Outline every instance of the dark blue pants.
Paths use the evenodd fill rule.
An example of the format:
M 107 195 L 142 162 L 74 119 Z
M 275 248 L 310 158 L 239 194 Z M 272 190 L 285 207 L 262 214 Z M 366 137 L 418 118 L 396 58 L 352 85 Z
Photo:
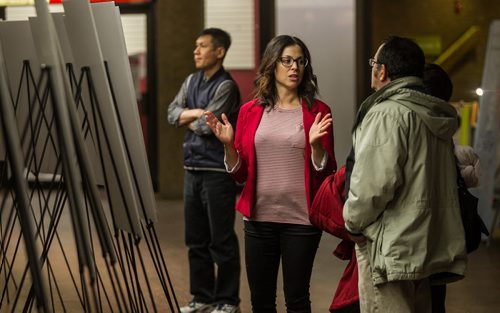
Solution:
M 225 303 L 235 305 L 239 303 L 240 261 L 238 241 L 234 230 L 236 187 L 234 181 L 227 173 L 208 171 L 185 171 L 184 194 L 185 216 L 185 239 L 188 250 L 190 274 L 190 290 L 194 301 L 206 303 Z
M 278 223 L 245 221 L 245 255 L 247 276 L 251 293 L 252 308 L 254 313 L 276 313 L 276 299 L 277 277 L 281 260 L 285 301 L 288 313 L 311 313 L 309 288 L 313 264 L 321 236 L 321 231 L 312 226 Z

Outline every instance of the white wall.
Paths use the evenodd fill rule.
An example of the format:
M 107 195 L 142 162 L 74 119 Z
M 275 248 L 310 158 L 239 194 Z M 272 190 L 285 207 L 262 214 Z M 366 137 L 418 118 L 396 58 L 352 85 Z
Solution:
M 231 35 L 232 43 L 224 62 L 224 67 L 230 70 L 253 69 L 255 66 L 255 57 L 254 52 L 255 48 L 254 23 L 254 0 L 205 0 L 204 3 L 205 12 L 204 16 L 205 22 L 205 27 L 215 27 L 220 28 L 226 31 Z
M 356 84 L 355 77 L 355 0 L 276 0 L 276 33 L 295 35 L 304 41 L 311 52 L 314 71 L 318 78 L 321 99 L 327 103 L 333 111 L 334 127 L 335 153 L 337 161 L 339 167 L 345 163 L 345 159 L 351 147 L 351 130 L 354 118 L 356 105 L 355 88 Z

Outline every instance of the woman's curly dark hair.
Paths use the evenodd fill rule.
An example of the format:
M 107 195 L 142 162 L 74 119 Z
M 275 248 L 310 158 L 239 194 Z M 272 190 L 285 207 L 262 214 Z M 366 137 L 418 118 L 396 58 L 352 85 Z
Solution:
M 298 45 L 301 49 L 305 58 L 309 61 L 307 66 L 304 69 L 303 79 L 298 87 L 298 96 L 305 99 L 308 109 L 310 109 L 315 97 L 318 93 L 318 88 L 317 79 L 313 72 L 310 52 L 302 40 L 296 37 L 285 35 L 281 35 L 272 39 L 267 45 L 254 83 L 256 88 L 255 91 L 255 98 L 259 99 L 259 104 L 271 108 L 277 103 L 278 99 L 277 91 L 275 81 L 275 69 L 279 59 L 284 49 L 289 46 Z

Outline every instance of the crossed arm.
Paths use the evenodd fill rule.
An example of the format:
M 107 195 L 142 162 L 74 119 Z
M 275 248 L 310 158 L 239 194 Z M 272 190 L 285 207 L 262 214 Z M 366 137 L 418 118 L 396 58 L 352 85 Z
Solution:
M 169 106 L 168 109 L 168 122 L 178 127 L 182 126 L 186 126 L 195 133 L 199 135 L 207 135 L 212 133 L 211 129 L 208 126 L 204 114 L 205 111 L 210 111 L 220 117 L 222 113 L 230 113 L 233 109 L 239 105 L 239 100 L 237 87 L 233 81 L 228 80 L 223 82 L 218 88 L 214 96 L 205 109 L 197 108 L 190 109 L 188 105 L 188 98 L 187 91 L 190 78 L 189 76 L 184 82 L 175 98 Z

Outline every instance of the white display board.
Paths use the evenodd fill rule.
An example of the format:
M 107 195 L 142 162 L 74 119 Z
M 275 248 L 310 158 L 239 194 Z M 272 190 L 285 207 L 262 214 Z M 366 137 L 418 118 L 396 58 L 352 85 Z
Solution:
M 156 222 L 156 205 L 143 136 L 141 126 L 130 65 L 125 44 L 119 9 L 112 3 L 108 2 L 106 3 L 97 3 L 91 5 L 104 61 L 106 62 L 110 80 L 114 92 L 114 96 L 117 106 L 117 112 L 123 133 L 130 163 L 134 180 L 134 184 L 138 192 L 142 209 L 139 210 L 141 217 L 149 221 Z
M 74 230 L 75 241 L 81 266 L 87 266 L 90 277 L 95 277 L 95 266 L 91 251 L 91 243 L 89 231 L 85 224 L 86 219 L 85 200 L 81 171 L 78 166 L 79 160 L 77 153 L 78 146 L 76 144 L 70 114 L 71 109 L 74 103 L 65 75 L 65 65 L 62 59 L 62 54 L 55 29 L 54 23 L 50 14 L 47 3 L 43 0 L 36 0 L 35 5 L 37 13 L 37 34 L 38 38 L 37 51 L 38 59 L 50 69 L 51 96 L 53 101 L 59 146 L 67 198 L 71 212 L 72 225 Z
M 51 13 L 53 19 L 56 30 L 63 55 L 63 59 L 65 64 L 74 64 L 74 59 L 70 43 L 64 22 L 64 12 L 58 13 Z
M 147 52 L 147 19 L 146 14 L 126 14 L 121 16 L 125 41 L 127 46 L 127 50 L 130 55 Z M 34 17 L 36 14 L 34 6 L 7 6 L 5 9 L 5 14 L 6 20 L 13 21 L 22 20 L 26 20 L 30 17 Z M 50 12 L 63 12 L 64 10 L 62 4 L 51 4 L 49 7 Z M 56 28 L 59 32 L 59 27 L 56 22 Z
M 45 173 L 53 173 L 56 166 L 57 159 L 56 154 L 57 138 L 52 138 L 48 138 L 50 122 L 53 118 L 53 113 L 50 104 L 41 112 L 40 107 L 51 102 L 49 98 L 45 104 L 41 104 L 41 93 L 37 94 L 43 87 L 37 89 L 40 73 L 40 63 L 36 53 L 36 48 L 34 43 L 31 29 L 28 21 L 2 21 L 0 25 L 0 38 L 5 59 L 9 85 L 16 108 L 16 115 L 18 130 L 22 139 L 23 155 L 29 157 L 35 155 L 34 162 L 27 164 L 32 172 Z M 0 150 L 4 150 L 4 144 L 0 142 Z M 33 143 L 31 139 L 35 135 L 37 139 Z M 2 159 L 6 152 L 1 152 Z
M 494 224 L 492 207 L 495 179 L 495 173 L 499 163 L 497 154 L 498 142 L 500 138 L 500 34 L 500 20 L 494 20 L 490 26 L 481 86 L 484 92 L 480 100 L 479 112 L 477 126 L 474 141 L 474 149 L 480 158 L 481 166 L 480 186 L 474 190 L 479 198 L 479 212 L 489 230 L 493 230 Z
M 95 134 L 100 134 L 100 144 L 104 158 L 104 165 L 102 170 L 105 175 L 106 185 L 110 194 L 110 204 L 113 211 L 115 226 L 131 233 L 138 238 L 142 238 L 142 232 L 139 215 L 140 205 L 133 179 L 130 165 L 126 153 L 125 142 L 121 132 L 120 125 L 109 85 L 93 15 L 89 3 L 85 0 L 68 0 L 63 3 L 66 18 L 65 23 L 75 62 L 75 68 L 80 69 L 87 66 L 91 73 L 99 110 L 103 120 L 99 120 L 98 129 L 93 129 Z
M 19 130 L 25 127 L 29 117 L 27 85 L 25 84 L 19 92 L 19 99 L 17 99 L 17 91 L 21 83 L 23 67 L 23 61 L 26 60 L 33 64 L 32 68 L 34 72 L 35 77 L 39 77 L 39 64 L 35 53 L 30 29 L 27 21 L 23 22 L 17 21 L 14 22 L 0 21 L 0 39 L 5 60 L 8 79 L 8 84 L 14 98 L 13 100 L 19 102 L 19 108 L 17 108 L 16 117 Z M 2 160 L 5 156 L 5 144 L 0 138 L 0 157 Z M 22 152 L 26 153 L 28 147 L 24 144 Z

